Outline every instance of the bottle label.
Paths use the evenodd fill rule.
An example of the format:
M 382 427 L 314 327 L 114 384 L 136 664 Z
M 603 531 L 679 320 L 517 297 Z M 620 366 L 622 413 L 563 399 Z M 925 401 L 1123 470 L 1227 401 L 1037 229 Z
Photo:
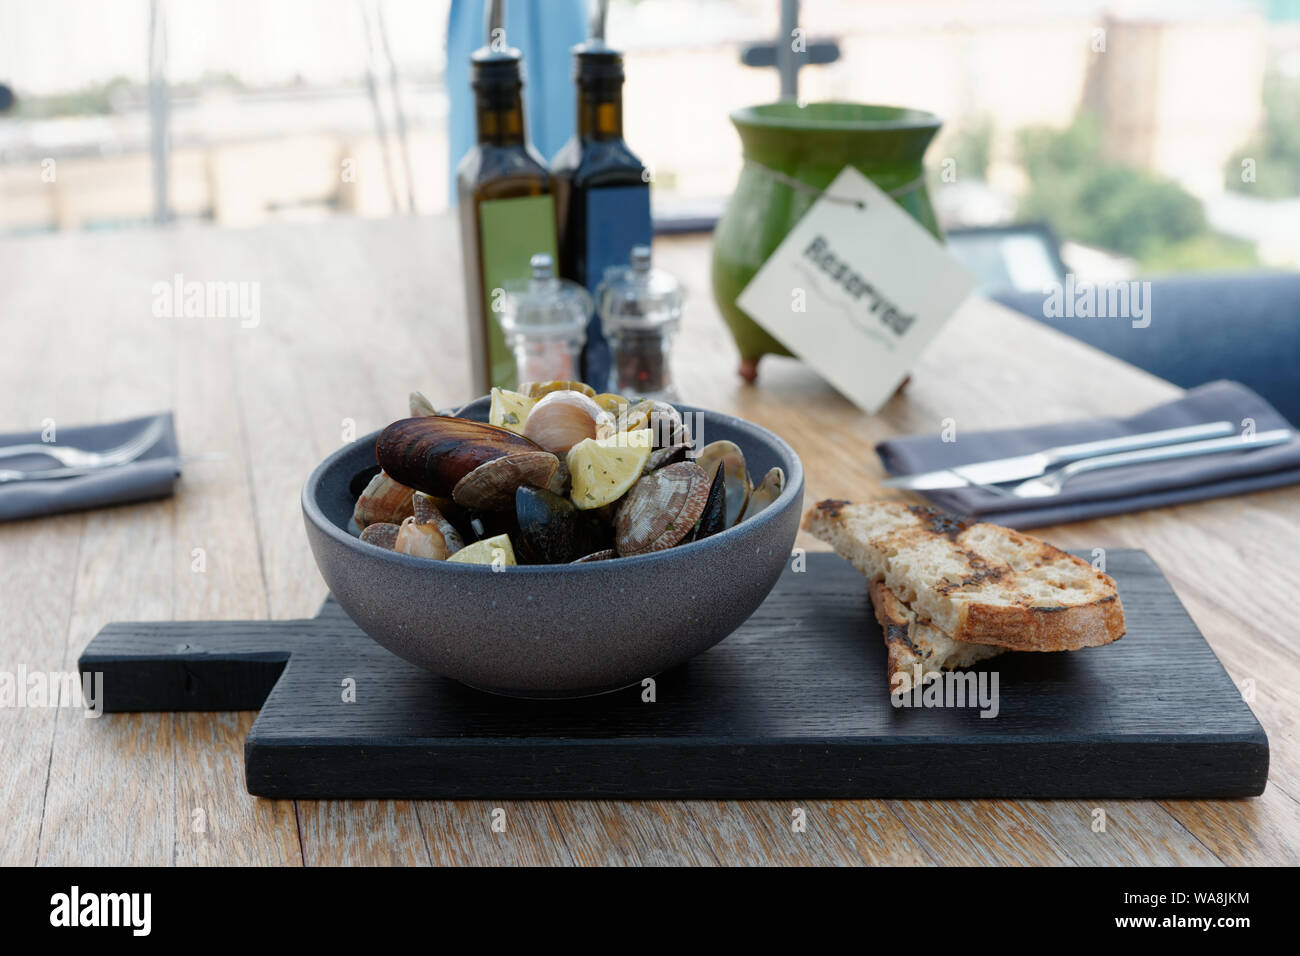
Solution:
M 479 207 L 481 257 L 484 280 L 484 319 L 486 326 L 491 385 L 512 389 L 517 385 L 515 359 L 505 342 L 499 319 L 505 283 L 512 280 L 526 280 L 531 277 L 530 260 L 533 255 L 545 253 L 558 260 L 555 220 L 554 198 L 549 195 L 483 201 Z
M 648 184 L 590 189 L 587 193 L 586 238 L 585 255 L 587 288 L 593 295 L 603 279 L 606 268 L 629 265 L 632 248 L 637 245 L 650 245 L 652 237 L 652 225 Z M 584 350 L 584 378 L 601 392 L 608 386 L 612 362 L 597 313 L 589 323 L 587 344 Z

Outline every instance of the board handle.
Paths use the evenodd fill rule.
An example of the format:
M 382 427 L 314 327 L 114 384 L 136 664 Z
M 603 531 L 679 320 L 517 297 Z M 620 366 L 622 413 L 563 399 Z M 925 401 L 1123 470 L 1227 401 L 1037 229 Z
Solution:
M 77 662 L 80 674 L 103 675 L 91 681 L 99 694 L 98 706 L 106 713 L 145 711 L 227 711 L 260 709 L 291 658 L 294 648 L 313 621 L 253 621 L 249 622 L 141 622 L 109 623 L 90 641 Z

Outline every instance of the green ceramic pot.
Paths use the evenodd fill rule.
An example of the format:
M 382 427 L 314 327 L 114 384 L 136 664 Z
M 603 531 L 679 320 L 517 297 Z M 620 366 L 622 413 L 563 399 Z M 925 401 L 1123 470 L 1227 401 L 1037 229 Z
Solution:
M 712 277 L 715 300 L 732 332 L 741 355 L 740 374 L 751 382 L 756 378 L 758 360 L 767 353 L 790 355 L 788 350 L 756 324 L 736 305 L 736 298 L 798 220 L 818 197 L 813 191 L 790 187 L 768 169 L 822 191 L 847 164 L 855 167 L 885 191 L 896 191 L 895 201 L 941 241 L 942 235 L 923 180 L 923 154 L 941 126 L 941 120 L 930 113 L 902 108 L 833 102 L 804 104 L 782 102 L 736 110 L 730 117 L 740 136 L 746 162 L 735 191 L 715 231 Z

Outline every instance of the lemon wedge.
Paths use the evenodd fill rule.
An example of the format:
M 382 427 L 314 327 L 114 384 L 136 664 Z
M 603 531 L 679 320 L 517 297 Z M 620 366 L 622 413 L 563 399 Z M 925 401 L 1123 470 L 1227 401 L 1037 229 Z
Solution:
M 568 453 L 567 462 L 571 477 L 571 499 L 578 508 L 586 510 L 602 507 L 619 499 L 634 485 L 644 469 L 652 449 L 652 434 L 649 428 L 623 432 L 601 439 L 588 438 L 573 446 Z
M 524 423 L 537 399 L 509 390 L 493 387 L 491 391 L 491 400 L 489 418 L 489 424 L 507 429 L 517 434 L 523 434 Z
M 491 565 L 495 568 L 517 565 L 517 563 L 511 542 L 508 534 L 501 534 L 494 537 L 481 540 L 468 545 L 455 552 L 447 560 L 453 562 L 472 564 Z

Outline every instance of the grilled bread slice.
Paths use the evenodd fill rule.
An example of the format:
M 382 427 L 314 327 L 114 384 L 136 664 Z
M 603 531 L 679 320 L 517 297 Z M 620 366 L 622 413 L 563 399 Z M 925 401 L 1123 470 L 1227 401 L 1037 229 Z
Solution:
M 888 679 L 892 693 L 908 693 L 914 688 L 917 665 L 921 668 L 920 682 L 924 684 L 938 677 L 943 671 L 969 667 L 980 661 L 1005 653 L 1005 649 L 995 646 L 957 642 L 933 626 L 922 621 L 879 580 L 869 583 L 869 592 L 876 617 L 881 627 L 888 653 Z
M 1111 643 L 1125 634 L 1124 614 L 1114 581 L 1082 560 L 1027 535 L 992 524 L 964 522 L 933 509 L 896 502 L 854 503 L 827 499 L 807 512 L 802 527 L 830 544 L 872 581 L 880 581 L 921 619 L 957 641 L 1025 651 L 1063 651 Z

